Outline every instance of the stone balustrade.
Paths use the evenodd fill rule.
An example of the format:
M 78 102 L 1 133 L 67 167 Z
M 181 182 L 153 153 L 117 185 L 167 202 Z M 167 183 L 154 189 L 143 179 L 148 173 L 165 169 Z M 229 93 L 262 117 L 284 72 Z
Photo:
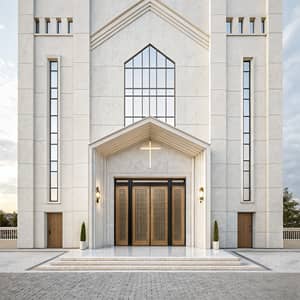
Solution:
M 0 227 L 0 240 L 16 240 L 17 238 L 17 227 Z
M 285 228 L 284 227 L 283 232 L 284 248 L 300 248 L 300 228 Z

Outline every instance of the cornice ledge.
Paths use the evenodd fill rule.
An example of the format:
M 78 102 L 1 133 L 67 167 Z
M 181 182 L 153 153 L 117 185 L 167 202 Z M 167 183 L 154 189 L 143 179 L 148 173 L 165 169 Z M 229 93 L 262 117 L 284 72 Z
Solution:
M 199 28 L 187 20 L 172 9 L 158 0 L 141 0 L 119 15 L 104 26 L 91 35 L 91 49 L 95 49 L 105 42 L 111 38 L 121 30 L 142 16 L 146 13 L 150 11 L 154 13 L 173 26 L 204 48 L 208 49 L 209 45 L 209 36 Z

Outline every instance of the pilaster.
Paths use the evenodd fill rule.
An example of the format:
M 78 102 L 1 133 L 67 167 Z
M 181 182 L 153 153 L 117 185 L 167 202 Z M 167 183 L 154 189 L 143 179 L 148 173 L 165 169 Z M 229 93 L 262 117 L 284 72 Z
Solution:
M 216 210 L 213 201 L 211 206 L 212 214 L 211 224 L 215 220 L 219 221 L 220 231 L 220 243 L 221 247 L 226 247 L 226 242 L 227 220 L 221 216 L 225 215 L 227 204 L 227 184 L 226 180 L 227 176 L 227 157 L 223 154 L 227 152 L 227 85 L 226 78 L 227 74 L 226 65 L 227 57 L 226 34 L 226 28 L 225 24 L 226 16 L 226 1 L 216 0 L 210 0 L 210 76 L 209 80 L 210 89 L 210 127 L 211 157 L 211 165 L 213 177 L 211 183 L 212 195 L 221 191 L 223 198 L 223 210 Z
M 267 30 L 268 34 L 267 43 L 267 59 L 266 82 L 267 89 L 266 98 L 266 125 L 267 151 L 266 155 L 267 163 L 266 180 L 267 186 L 266 219 L 267 237 L 266 246 L 269 248 L 279 248 L 283 247 L 282 228 L 282 144 L 282 109 L 274 109 L 274 107 L 282 107 L 282 66 L 281 62 L 282 46 L 282 0 L 266 0 L 267 22 Z M 274 156 L 274 151 L 279 154 Z
M 19 0 L 19 38 L 19 51 L 18 55 L 19 63 L 18 80 L 19 84 L 18 89 L 18 190 L 17 194 L 18 200 L 18 248 L 34 248 L 34 175 L 34 96 L 34 40 L 33 36 L 34 0 L 26 0 L 28 1 Z
M 73 18 L 74 22 L 73 29 L 73 113 L 72 120 L 73 136 L 72 140 L 73 146 L 73 196 L 74 197 L 79 193 L 82 198 L 82 210 L 73 221 L 73 225 L 79 235 L 80 225 L 84 220 L 88 225 L 88 206 L 89 192 L 88 188 L 89 160 L 89 150 L 88 146 L 89 142 L 90 130 L 89 120 L 90 114 L 90 99 L 89 95 L 90 91 L 90 43 L 89 39 L 90 33 L 90 0 L 75 0 L 73 3 Z M 79 246 L 74 243 L 73 247 Z

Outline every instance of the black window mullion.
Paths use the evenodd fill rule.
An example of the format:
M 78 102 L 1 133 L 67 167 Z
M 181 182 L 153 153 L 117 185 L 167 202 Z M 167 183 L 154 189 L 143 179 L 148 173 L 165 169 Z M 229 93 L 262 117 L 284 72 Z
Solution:
M 167 103 L 168 100 L 167 95 L 167 60 L 165 57 L 165 70 L 164 70 L 165 72 L 164 77 L 165 83 L 164 88 L 165 86 L 165 95 L 164 99 L 165 97 L 164 103 L 165 101 L 165 121 L 167 124 L 168 118 Z
M 144 89 L 143 74 L 144 76 L 143 71 L 143 65 L 144 67 L 143 58 L 143 54 L 141 54 L 141 60 L 142 64 L 141 73 L 141 98 L 142 96 L 141 100 L 142 98 L 141 103 L 142 101 L 141 106 L 142 119 L 144 116 Z
M 246 59 L 243 63 L 243 201 L 251 201 L 251 61 Z M 245 177 L 248 180 L 245 183 Z M 245 194 L 245 193 L 247 193 L 247 199 Z M 247 157 L 244 157 L 246 153 Z
M 158 112 L 157 97 L 157 93 L 158 93 L 157 89 L 158 85 L 158 80 L 157 82 L 158 78 L 157 61 L 157 50 L 155 53 L 156 66 L 155 70 L 156 74 L 156 85 L 155 83 L 156 89 L 156 117 L 158 117 Z
M 133 91 L 132 96 L 132 110 L 133 108 L 132 113 L 134 117 L 135 112 L 134 114 L 135 99 L 135 95 L 134 93 L 135 89 L 135 85 L 134 78 L 135 78 L 134 73 L 135 69 L 133 68 L 132 73 L 132 81 L 133 79 L 132 84 Z M 134 65 L 134 58 L 132 62 L 133 67 L 134 67 L 135 63 Z M 134 119 L 132 116 L 132 121 L 134 124 Z
M 50 181 L 50 192 L 49 190 L 50 195 L 49 202 L 58 202 L 58 145 L 58 87 L 58 61 L 49 61 L 50 69 L 50 124 L 50 128 L 49 132 L 50 138 Z M 52 129 L 52 122 L 56 122 L 55 126 L 55 130 Z M 53 97 L 54 91 L 56 91 L 56 97 Z M 53 74 L 56 74 L 54 82 Z M 53 136 L 56 135 L 54 143 Z M 55 177 L 54 182 L 53 179 L 54 175 Z M 55 109 L 55 114 L 53 110 L 53 109 Z M 55 108 L 52 106 L 55 105 Z

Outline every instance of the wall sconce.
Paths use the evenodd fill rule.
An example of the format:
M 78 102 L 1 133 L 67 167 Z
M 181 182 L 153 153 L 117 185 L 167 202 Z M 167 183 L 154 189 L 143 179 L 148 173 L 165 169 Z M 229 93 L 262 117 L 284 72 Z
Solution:
M 201 204 L 204 200 L 204 188 L 202 187 L 200 187 L 199 194 L 199 198 Z
M 99 202 L 101 196 L 99 187 L 97 185 L 96 190 L 96 203 L 100 203 Z

